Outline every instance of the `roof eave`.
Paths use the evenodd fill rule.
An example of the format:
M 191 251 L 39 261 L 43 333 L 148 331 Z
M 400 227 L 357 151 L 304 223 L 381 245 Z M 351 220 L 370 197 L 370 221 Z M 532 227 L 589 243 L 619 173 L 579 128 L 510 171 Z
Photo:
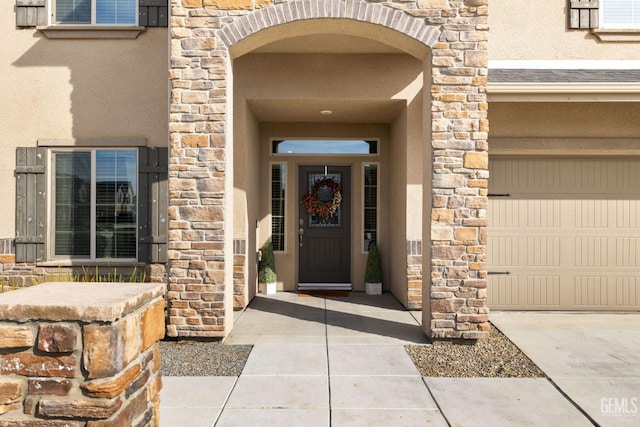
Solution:
M 489 82 L 487 86 L 489 101 L 500 102 L 638 102 L 640 98 L 640 82 L 585 82 L 573 83 L 567 82 L 549 83 L 497 82 L 493 83 Z

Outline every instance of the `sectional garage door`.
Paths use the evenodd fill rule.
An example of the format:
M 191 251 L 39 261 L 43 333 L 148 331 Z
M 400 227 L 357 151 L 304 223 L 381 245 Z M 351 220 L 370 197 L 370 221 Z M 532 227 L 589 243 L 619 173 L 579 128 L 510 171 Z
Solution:
M 488 304 L 493 309 L 558 310 L 640 310 L 640 159 L 499 158 L 490 160 L 490 197 L 488 216 L 490 220 L 487 254 L 489 275 Z

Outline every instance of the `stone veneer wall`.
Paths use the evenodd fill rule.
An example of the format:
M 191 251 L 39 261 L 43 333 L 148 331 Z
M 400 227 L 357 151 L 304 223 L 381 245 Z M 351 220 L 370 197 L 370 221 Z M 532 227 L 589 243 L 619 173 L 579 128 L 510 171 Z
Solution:
M 486 267 L 485 263 L 487 190 L 488 184 L 487 56 L 488 0 L 435 0 L 372 2 L 361 0 L 172 0 L 171 32 L 170 163 L 169 167 L 170 209 L 169 256 L 170 260 L 168 300 L 171 308 L 185 311 L 170 317 L 169 336 L 224 336 L 228 329 L 225 302 L 225 273 L 230 267 L 232 251 L 225 249 L 225 229 L 230 232 L 231 219 L 225 217 L 225 191 L 230 191 L 227 160 L 231 159 L 229 109 L 232 103 L 229 47 L 267 28 L 300 20 L 323 18 L 354 20 L 383 26 L 417 40 L 431 49 L 431 134 L 424 142 L 431 141 L 432 171 L 431 184 L 431 234 L 422 241 L 430 243 L 425 268 L 432 278 L 423 295 L 426 332 L 433 338 L 477 339 L 487 335 L 489 328 L 486 300 Z
M 432 154 L 433 158 L 430 263 L 431 285 L 428 295 L 431 338 L 452 338 L 475 339 L 487 336 L 490 327 L 486 302 L 487 273 L 486 266 L 486 240 L 488 192 L 488 104 L 486 91 L 488 64 L 487 44 L 488 38 L 488 0 L 425 0 L 429 7 L 426 11 L 426 25 L 441 25 L 442 34 L 432 48 L 432 106 Z
M 10 292 L 0 295 L 0 426 L 88 427 L 109 426 L 159 426 L 159 392 L 161 388 L 159 340 L 164 336 L 164 286 L 160 284 L 67 283 L 47 283 Z

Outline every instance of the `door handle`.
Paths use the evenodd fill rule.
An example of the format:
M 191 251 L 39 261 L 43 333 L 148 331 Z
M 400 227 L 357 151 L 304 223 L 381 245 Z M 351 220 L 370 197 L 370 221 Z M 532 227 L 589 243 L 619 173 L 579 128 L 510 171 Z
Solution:
M 299 237 L 299 244 L 301 248 L 303 245 L 303 240 L 304 228 L 302 227 L 300 227 L 298 231 Z

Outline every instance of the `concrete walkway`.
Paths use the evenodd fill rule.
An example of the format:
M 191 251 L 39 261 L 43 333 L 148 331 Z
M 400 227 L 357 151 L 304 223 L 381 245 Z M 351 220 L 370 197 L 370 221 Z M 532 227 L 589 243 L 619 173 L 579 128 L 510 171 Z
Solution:
M 496 312 L 491 314 L 491 321 L 536 363 L 564 393 L 568 396 L 597 423 L 603 426 L 640 426 L 640 313 L 592 313 Z
M 190 426 L 419 426 L 589 426 L 595 424 L 586 416 L 547 379 L 421 378 L 402 345 L 427 343 L 418 321 L 421 312 L 408 312 L 389 294 L 370 296 L 354 292 L 347 297 L 311 297 L 290 293 L 279 293 L 273 296 L 258 296 L 238 318 L 227 344 L 254 344 L 253 350 L 240 377 L 164 377 L 161 395 L 161 427 Z M 602 425 L 638 425 L 637 418 L 627 415 L 606 418 Z M 506 325 L 511 313 L 494 313 Z

